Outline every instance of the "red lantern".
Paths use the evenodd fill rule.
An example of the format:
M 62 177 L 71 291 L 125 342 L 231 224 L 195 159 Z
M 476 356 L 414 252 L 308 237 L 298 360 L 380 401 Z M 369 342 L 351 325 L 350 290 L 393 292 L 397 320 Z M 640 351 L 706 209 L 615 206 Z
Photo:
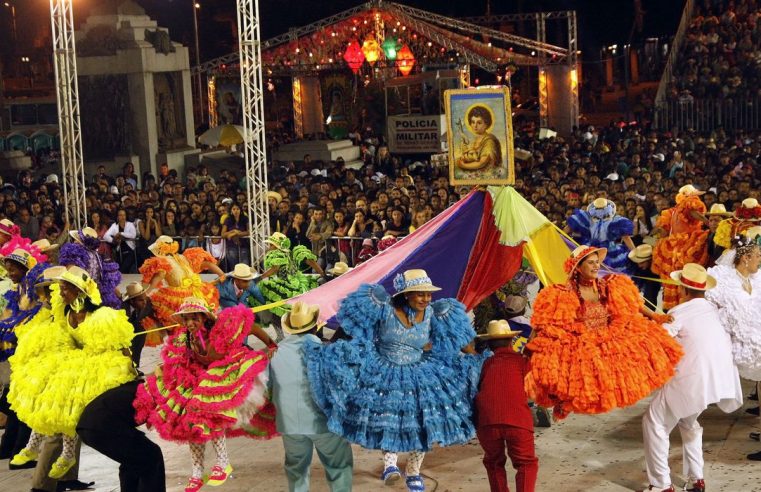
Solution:
M 352 40 L 349 44 L 343 56 L 344 60 L 346 61 L 350 68 L 355 74 L 358 72 L 364 61 L 365 57 L 364 53 L 363 53 L 357 40 Z
M 409 75 L 413 68 L 415 63 L 414 55 L 406 43 L 399 51 L 397 54 L 396 65 L 400 72 L 405 76 Z

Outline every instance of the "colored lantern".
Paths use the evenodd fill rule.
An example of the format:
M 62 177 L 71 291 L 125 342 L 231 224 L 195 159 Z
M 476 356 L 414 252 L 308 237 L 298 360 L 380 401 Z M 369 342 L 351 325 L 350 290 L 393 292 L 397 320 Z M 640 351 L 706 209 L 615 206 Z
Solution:
M 390 61 L 394 61 L 397 57 L 399 46 L 398 40 L 392 36 L 385 39 L 381 46 L 384 52 L 386 58 Z
M 375 63 L 380 57 L 381 53 L 381 49 L 377 41 L 374 37 L 370 36 L 364 41 L 361 49 L 366 59 L 371 65 Z
M 358 41 L 352 40 L 347 47 L 343 57 L 352 71 L 356 74 L 359 70 L 361 66 L 364 61 L 365 57 L 359 45 Z
M 407 76 L 412 70 L 415 63 L 414 55 L 406 44 L 398 51 L 396 62 L 397 67 L 402 74 L 402 75 Z

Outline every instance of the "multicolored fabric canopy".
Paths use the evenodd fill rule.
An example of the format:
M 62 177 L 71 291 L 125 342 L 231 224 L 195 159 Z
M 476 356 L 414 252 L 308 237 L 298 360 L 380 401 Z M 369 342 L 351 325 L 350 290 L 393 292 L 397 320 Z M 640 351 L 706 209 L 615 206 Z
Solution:
M 487 191 L 475 190 L 410 235 L 367 262 L 322 286 L 290 300 L 321 305 L 321 320 L 335 325 L 334 319 L 340 300 L 364 283 L 379 283 L 393 294 L 393 280 L 396 275 L 408 269 L 425 269 L 435 284 L 443 289 L 433 297 L 456 297 L 470 310 L 498 288 L 508 282 L 521 266 L 522 257 L 526 256 L 544 284 L 564 282 L 563 264 L 569 253 L 562 237 L 550 222 L 511 187 L 490 187 Z

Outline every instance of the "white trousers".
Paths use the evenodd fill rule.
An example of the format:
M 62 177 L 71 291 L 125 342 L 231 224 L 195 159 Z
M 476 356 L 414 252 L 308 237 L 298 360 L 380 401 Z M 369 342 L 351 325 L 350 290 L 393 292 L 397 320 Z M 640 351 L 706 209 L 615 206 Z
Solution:
M 661 390 L 655 393 L 652 401 L 643 418 L 643 432 L 647 472 L 649 484 L 659 490 L 667 488 L 671 485 L 670 471 L 668 462 L 670 445 L 669 436 L 672 430 L 678 425 L 683 444 L 682 448 L 683 458 L 683 474 L 685 478 L 702 479 L 704 463 L 702 445 L 703 428 L 697 422 L 700 413 L 682 418 L 676 417 L 669 407 Z

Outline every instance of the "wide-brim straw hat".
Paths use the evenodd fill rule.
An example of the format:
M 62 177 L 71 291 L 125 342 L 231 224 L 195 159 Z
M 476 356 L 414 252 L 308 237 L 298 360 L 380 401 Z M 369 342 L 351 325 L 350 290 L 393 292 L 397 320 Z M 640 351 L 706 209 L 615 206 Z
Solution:
M 41 239 L 32 243 L 32 245 L 36 247 L 43 253 L 45 253 L 56 249 L 61 246 L 58 244 L 51 244 L 48 239 Z
M 0 232 L 8 235 L 12 235 L 18 233 L 19 229 L 17 225 L 12 221 L 8 219 L 2 219 L 0 222 Z
M 706 291 L 715 287 L 717 283 L 716 279 L 707 273 L 706 269 L 702 266 L 694 263 L 686 263 L 682 270 L 675 271 L 670 274 L 671 279 L 683 286 L 692 290 Z
M 55 280 L 66 282 L 74 286 L 86 295 L 94 304 L 99 305 L 101 304 L 101 296 L 97 285 L 87 271 L 75 265 L 70 265 Z
M 585 245 L 580 245 L 572 252 L 570 257 L 565 261 L 565 271 L 570 276 L 576 269 L 581 262 L 588 256 L 594 253 L 597 253 L 600 263 L 602 263 L 607 255 L 607 248 L 602 248 Z
M 76 242 L 81 244 L 83 241 L 83 237 L 89 237 L 94 239 L 98 239 L 97 232 L 91 227 L 86 227 L 79 230 L 73 230 L 69 231 L 70 237 Z
M 232 271 L 227 274 L 233 278 L 241 280 L 253 280 L 256 275 L 249 265 L 242 263 L 237 263 Z
M 633 250 L 628 253 L 628 258 L 633 262 L 638 264 L 647 261 L 651 260 L 653 255 L 653 249 L 652 245 L 648 244 L 641 244 Z
M 681 187 L 678 193 L 686 197 L 691 196 L 697 196 L 702 195 L 706 192 L 696 189 L 692 184 L 688 184 Z
M 27 270 L 29 270 L 37 264 L 37 260 L 33 257 L 31 253 L 23 249 L 17 248 L 8 255 L 3 258 L 5 262 L 9 261 L 13 261 Z
M 348 266 L 345 262 L 340 261 L 335 263 L 335 264 L 332 268 L 328 269 L 328 273 L 335 276 L 339 276 L 353 270 L 353 268 Z
M 205 300 L 197 297 L 186 297 L 176 312 L 171 315 L 174 318 L 179 318 L 183 315 L 196 313 L 200 313 L 204 314 L 211 319 L 216 319 L 216 315 Z
M 123 301 L 127 301 L 131 299 L 135 298 L 146 293 L 147 292 L 141 282 L 132 282 L 126 286 L 126 292 L 122 298 Z
M 155 256 L 160 256 L 161 254 L 159 248 L 163 245 L 170 245 L 176 242 L 170 236 L 162 235 L 157 238 L 155 242 L 148 246 L 148 250 Z
M 477 335 L 477 338 L 481 340 L 490 340 L 511 338 L 522 333 L 520 330 L 512 330 L 507 320 L 491 320 L 487 327 L 487 332 L 484 334 Z
M 747 221 L 761 221 L 761 204 L 759 204 L 758 200 L 754 198 L 747 198 L 742 201 L 740 206 L 733 214 L 735 218 Z
M 728 212 L 724 204 L 716 203 L 712 205 L 710 209 L 705 215 L 710 216 L 714 215 L 725 216 L 727 217 L 732 215 L 732 213 Z
M 320 328 L 325 325 L 319 321 L 320 309 L 318 305 L 312 305 L 299 301 L 297 301 L 289 312 L 285 313 L 281 318 L 281 325 L 284 331 L 290 334 L 297 334 L 306 332 L 316 327 Z
M 42 274 L 35 283 L 35 287 L 42 287 L 50 285 L 60 278 L 63 273 L 67 270 L 65 266 L 54 266 L 46 269 L 42 272 Z
M 421 269 L 411 269 L 397 275 L 394 279 L 393 284 L 396 291 L 395 296 L 408 292 L 434 292 L 439 291 L 442 289 L 434 285 L 425 270 Z
M 277 205 L 278 204 L 282 201 L 282 195 L 279 193 L 275 191 L 267 191 L 266 195 L 267 199 L 272 198 L 276 201 Z

